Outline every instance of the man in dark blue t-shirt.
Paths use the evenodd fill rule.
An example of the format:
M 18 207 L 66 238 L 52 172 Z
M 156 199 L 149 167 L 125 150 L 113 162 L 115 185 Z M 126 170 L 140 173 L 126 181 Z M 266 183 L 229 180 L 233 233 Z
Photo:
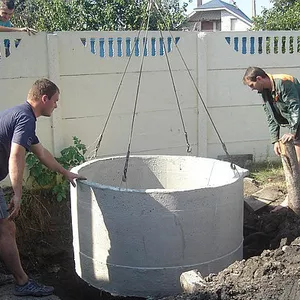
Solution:
M 30 90 L 25 104 L 19 105 L 4 111 L 0 113 L 0 181 L 9 175 L 13 191 L 13 196 L 8 206 L 4 198 L 2 190 L 0 188 L 0 255 L 4 262 L 15 278 L 15 294 L 21 296 L 31 295 L 34 296 L 44 296 L 52 294 L 54 287 L 41 285 L 29 278 L 23 269 L 21 264 L 15 236 L 15 224 L 13 220 L 19 214 L 22 192 L 22 184 L 25 165 L 25 159 L 26 151 L 32 151 L 43 164 L 52 170 L 60 173 L 65 176 L 70 183 L 75 187 L 75 179 L 84 179 L 82 177 L 63 168 L 52 155 L 52 154 L 41 145 L 36 135 L 36 118 L 43 116 L 50 116 L 57 105 L 59 98 L 59 89 L 55 84 L 47 79 L 40 79 L 35 82 Z
M 31 144 L 38 144 L 39 141 L 35 134 L 35 128 L 36 118 L 34 114 L 30 104 L 27 102 L 23 104 L 6 110 L 0 113 L 0 151 L 1 155 L 0 168 L 0 182 L 8 175 L 8 165 L 11 147 L 11 144 L 14 143 L 23 146 L 26 151 L 30 151 Z

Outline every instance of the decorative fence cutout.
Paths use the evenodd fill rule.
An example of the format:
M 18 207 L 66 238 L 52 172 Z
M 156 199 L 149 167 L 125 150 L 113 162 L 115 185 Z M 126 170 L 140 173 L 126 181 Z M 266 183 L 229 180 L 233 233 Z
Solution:
M 20 45 L 21 39 L 13 39 L 15 40 L 7 39 L 3 39 L 5 40 L 0 40 L 0 52 L 1 58 L 7 57 L 11 55 L 11 54 L 14 50 L 15 49 Z
M 81 38 L 81 41 L 84 46 L 85 47 L 90 49 L 91 53 L 100 56 L 101 58 L 108 57 L 120 57 L 129 56 L 133 48 L 134 51 L 133 56 L 141 56 L 142 51 L 144 51 L 144 56 L 161 56 L 165 55 L 164 42 L 167 53 L 171 52 L 174 48 L 174 43 L 171 37 L 164 38 L 160 38 L 152 37 L 147 39 L 145 38 L 133 38 L 129 37 L 125 38 L 119 37 L 117 38 Z M 181 37 L 175 37 L 175 44 L 177 45 Z
M 225 39 L 228 44 L 233 46 L 234 50 L 243 54 L 289 54 L 300 53 L 300 36 L 262 36 L 256 37 L 252 36 L 236 37 L 225 37 Z

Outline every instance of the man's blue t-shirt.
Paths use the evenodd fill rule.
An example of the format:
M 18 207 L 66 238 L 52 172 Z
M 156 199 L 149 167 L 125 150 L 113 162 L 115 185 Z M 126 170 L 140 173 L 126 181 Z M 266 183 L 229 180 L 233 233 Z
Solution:
M 13 26 L 10 20 L 5 22 L 4 22 L 0 20 L 0 26 L 9 27 L 13 27 Z
M 39 143 L 38 139 L 35 132 L 36 128 L 36 118 L 32 109 L 32 108 L 28 102 L 25 103 L 6 110 L 0 113 L 0 180 L 3 180 L 8 174 L 8 164 L 10 152 L 11 144 L 13 142 L 22 146 L 29 152 L 31 145 Z
M 0 20 L 0 26 L 9 27 L 13 27 L 13 25 L 10 20 L 9 20 L 5 22 L 4 22 Z M 7 39 L 5 39 L 4 42 L 5 47 L 8 48 L 9 48 L 10 44 L 10 41 Z

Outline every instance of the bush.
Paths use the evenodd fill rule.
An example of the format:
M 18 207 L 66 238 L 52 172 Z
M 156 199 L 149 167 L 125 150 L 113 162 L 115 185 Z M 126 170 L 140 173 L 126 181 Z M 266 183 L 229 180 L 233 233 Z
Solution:
M 52 195 L 59 202 L 66 199 L 68 195 L 69 189 L 69 184 L 65 178 L 61 174 L 51 171 L 40 162 L 33 153 L 29 153 L 26 158 L 27 166 L 29 170 L 29 177 L 30 185 L 34 188 L 49 189 Z M 55 159 L 65 168 L 69 169 L 78 165 L 84 162 L 85 160 L 84 154 L 86 153 L 86 147 L 77 137 L 73 137 L 73 145 L 62 150 L 61 153 L 61 157 Z

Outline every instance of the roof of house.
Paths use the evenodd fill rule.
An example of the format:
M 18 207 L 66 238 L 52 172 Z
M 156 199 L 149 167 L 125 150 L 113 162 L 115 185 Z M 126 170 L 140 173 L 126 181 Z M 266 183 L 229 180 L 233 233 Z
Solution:
M 233 13 L 247 21 L 247 22 L 252 23 L 252 20 L 238 8 L 235 5 L 227 3 L 223 1 L 219 0 L 213 0 L 204 4 L 199 7 L 195 8 L 194 11 L 195 13 L 197 10 L 201 10 L 220 9 L 225 9 L 232 12 Z

